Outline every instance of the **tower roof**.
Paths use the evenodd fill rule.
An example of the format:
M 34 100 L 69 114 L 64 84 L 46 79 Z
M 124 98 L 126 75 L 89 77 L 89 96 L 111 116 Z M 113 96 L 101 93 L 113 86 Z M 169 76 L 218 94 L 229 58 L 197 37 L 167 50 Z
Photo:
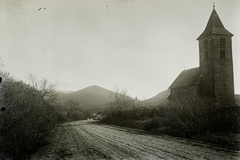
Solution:
M 224 28 L 224 26 L 221 21 L 214 7 L 213 10 L 211 14 L 206 27 L 202 34 L 196 39 L 199 40 L 208 36 L 213 35 L 220 35 L 231 36 L 232 38 L 233 34 L 228 31 L 228 30 Z

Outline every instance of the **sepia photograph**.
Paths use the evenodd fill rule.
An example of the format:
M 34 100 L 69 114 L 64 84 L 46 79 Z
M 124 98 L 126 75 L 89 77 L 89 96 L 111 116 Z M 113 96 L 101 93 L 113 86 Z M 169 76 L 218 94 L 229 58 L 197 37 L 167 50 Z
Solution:
M 240 0 L 234 0 L 120 0 L 0 0 L 0 160 L 132 160 L 193 159 L 216 159 L 220 160 L 233 159 L 240 159 L 240 20 Z

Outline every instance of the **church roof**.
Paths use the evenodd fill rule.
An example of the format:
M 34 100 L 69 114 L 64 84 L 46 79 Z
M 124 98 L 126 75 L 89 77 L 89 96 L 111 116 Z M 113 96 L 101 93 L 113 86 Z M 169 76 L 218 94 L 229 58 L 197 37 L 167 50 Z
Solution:
M 233 36 L 233 34 L 228 31 L 228 30 L 224 28 L 224 26 L 221 21 L 215 9 L 214 8 L 209 19 L 206 27 L 202 34 L 196 39 L 199 40 L 208 36 L 213 35 L 220 35 Z
M 195 84 L 198 82 L 200 74 L 200 68 L 198 67 L 196 68 L 194 68 L 182 71 L 179 75 L 170 86 L 169 89 L 183 87 L 196 85 Z

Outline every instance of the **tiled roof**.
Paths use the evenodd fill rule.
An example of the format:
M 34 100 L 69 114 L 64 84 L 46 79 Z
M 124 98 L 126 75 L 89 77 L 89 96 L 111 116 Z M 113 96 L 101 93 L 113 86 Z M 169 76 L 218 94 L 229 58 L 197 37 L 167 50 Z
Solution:
M 206 27 L 204 31 L 197 39 L 198 40 L 199 40 L 208 36 L 213 35 L 220 35 L 233 36 L 233 34 L 228 31 L 228 30 L 224 28 L 224 26 L 221 21 L 215 9 L 214 8 L 209 19 Z
M 182 71 L 172 84 L 171 84 L 169 88 L 171 89 L 173 88 L 177 88 L 187 86 L 191 86 L 196 85 L 197 81 L 198 82 L 200 74 L 200 68 L 198 67 L 196 68 L 194 68 Z

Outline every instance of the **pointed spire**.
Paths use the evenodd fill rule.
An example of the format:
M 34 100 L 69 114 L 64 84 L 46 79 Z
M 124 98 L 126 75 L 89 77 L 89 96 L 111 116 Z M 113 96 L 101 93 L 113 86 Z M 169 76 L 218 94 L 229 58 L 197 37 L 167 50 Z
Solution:
M 213 11 L 215 8 L 215 2 L 213 2 Z
M 211 35 L 218 35 L 233 36 L 232 32 L 231 34 L 227 29 L 226 30 L 220 19 L 215 9 L 215 2 L 213 5 L 213 10 L 209 19 L 206 27 L 204 31 L 197 39 L 198 40 L 202 39 L 203 38 L 207 37 Z

